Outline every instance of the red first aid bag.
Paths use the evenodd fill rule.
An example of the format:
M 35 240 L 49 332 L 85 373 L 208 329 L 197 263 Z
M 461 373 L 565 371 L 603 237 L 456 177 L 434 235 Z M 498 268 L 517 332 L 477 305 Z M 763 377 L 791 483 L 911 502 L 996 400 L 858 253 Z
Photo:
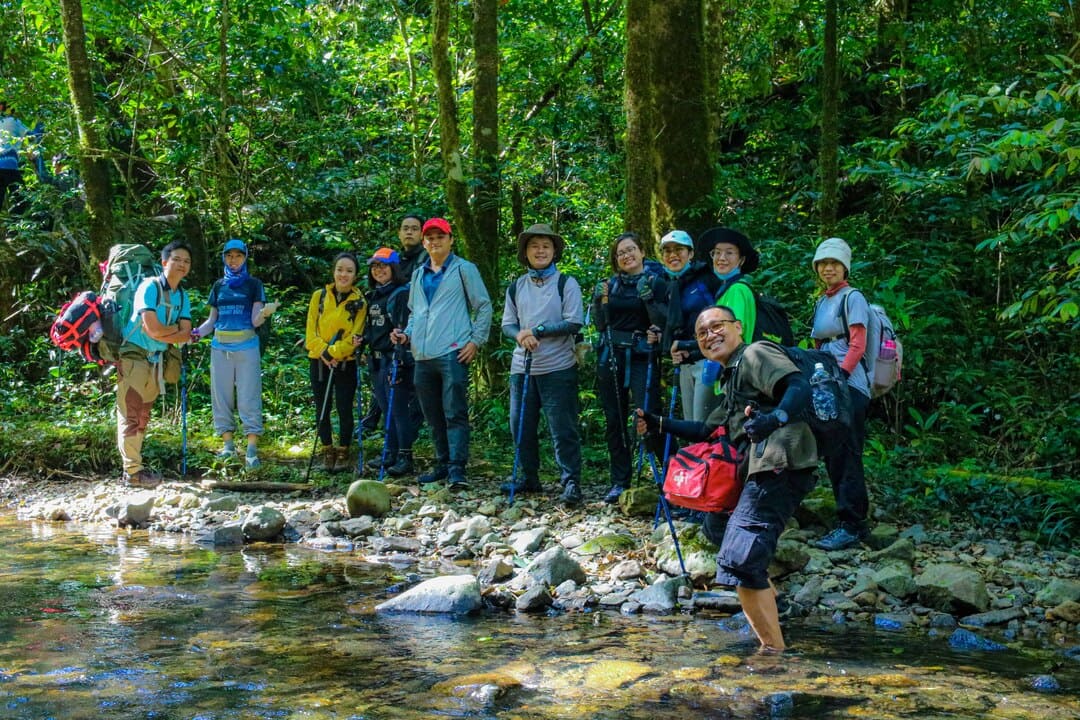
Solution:
M 736 506 L 744 484 L 739 475 L 739 454 L 734 446 L 728 442 L 724 426 L 720 425 L 708 440 L 682 448 L 669 460 L 665 475 L 663 490 L 669 502 L 688 509 L 710 512 L 730 512 Z

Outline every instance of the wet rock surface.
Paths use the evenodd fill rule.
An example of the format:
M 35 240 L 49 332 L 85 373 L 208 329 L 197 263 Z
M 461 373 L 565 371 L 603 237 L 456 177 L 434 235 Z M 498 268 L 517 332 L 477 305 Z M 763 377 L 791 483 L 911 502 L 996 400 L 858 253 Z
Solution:
M 183 533 L 208 546 L 234 546 L 249 542 L 295 542 L 320 550 L 352 553 L 361 559 L 419 571 L 418 582 L 391 588 L 381 610 L 462 614 L 481 610 L 522 614 L 604 612 L 631 614 L 709 613 L 737 622 L 739 606 L 732 589 L 714 586 L 715 550 L 693 523 L 675 521 L 689 583 L 685 582 L 667 523 L 654 527 L 644 502 L 617 508 L 594 500 L 570 511 L 558 504 L 556 494 L 519 496 L 511 507 L 493 484 L 477 483 L 465 491 L 387 483 L 372 483 L 305 494 L 224 492 L 189 483 L 167 482 L 151 492 L 127 488 L 113 481 L 51 481 L 8 477 L 0 480 L 0 499 L 28 521 L 105 523 L 123 531 Z M 1080 663 L 1080 555 L 1042 548 L 1030 542 L 1004 537 L 985 538 L 969 527 L 952 530 L 878 523 L 862 546 L 828 554 L 811 545 L 827 528 L 814 524 L 815 513 L 802 509 L 784 535 L 772 571 L 783 617 L 819 616 L 887 631 L 916 630 L 945 637 L 958 649 L 989 652 L 1016 640 L 1043 644 L 1060 650 L 1063 663 Z M 499 683 L 479 683 L 468 692 L 499 694 Z M 360 487 L 366 492 L 362 503 L 355 498 Z

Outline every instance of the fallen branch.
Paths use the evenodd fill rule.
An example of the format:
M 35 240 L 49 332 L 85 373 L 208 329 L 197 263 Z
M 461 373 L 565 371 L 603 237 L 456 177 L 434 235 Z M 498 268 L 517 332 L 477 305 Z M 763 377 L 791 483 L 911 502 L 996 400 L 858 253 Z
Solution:
M 204 485 L 210 489 L 235 491 L 240 492 L 310 492 L 314 487 L 307 483 L 295 483 L 260 481 L 244 482 L 210 481 Z

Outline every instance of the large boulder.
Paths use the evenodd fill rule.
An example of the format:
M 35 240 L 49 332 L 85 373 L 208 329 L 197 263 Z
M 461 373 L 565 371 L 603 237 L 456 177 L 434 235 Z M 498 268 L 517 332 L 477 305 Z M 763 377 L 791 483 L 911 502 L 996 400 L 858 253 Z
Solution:
M 375 611 L 392 612 L 437 613 L 462 615 L 474 612 L 482 606 L 479 584 L 473 575 L 453 575 L 439 577 L 426 581 L 389 600 L 376 606 Z
M 389 512 L 391 507 L 391 499 L 385 485 L 376 481 L 360 479 L 352 483 L 346 494 L 346 503 L 350 518 L 357 518 L 365 515 L 375 517 L 381 517 Z
M 526 574 L 536 581 L 549 586 L 557 586 L 567 580 L 573 580 L 579 584 L 587 582 L 587 576 L 579 563 L 560 545 L 555 545 L 535 557 L 532 562 L 526 567 Z
M 623 514 L 627 516 L 651 516 L 655 513 L 655 509 L 659 499 L 657 487 L 651 483 L 636 486 L 629 488 L 620 495 L 618 504 Z
M 988 611 L 990 600 L 983 578 L 977 571 L 962 565 L 946 563 L 929 565 L 916 579 L 917 592 L 920 602 L 927 606 L 938 610 L 964 615 Z
M 277 510 L 268 506 L 261 506 L 252 510 L 242 523 L 242 530 L 245 540 L 254 542 L 274 540 L 280 536 L 286 524 L 285 516 Z

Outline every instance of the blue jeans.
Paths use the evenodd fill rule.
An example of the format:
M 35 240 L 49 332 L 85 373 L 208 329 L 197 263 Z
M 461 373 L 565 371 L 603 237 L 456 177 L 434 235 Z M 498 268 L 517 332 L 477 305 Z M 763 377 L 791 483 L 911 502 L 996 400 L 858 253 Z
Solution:
M 387 460 L 393 461 L 400 450 L 411 451 L 417 432 L 410 413 L 410 405 L 414 398 L 413 375 L 413 368 L 402 363 L 398 367 L 392 393 L 391 380 L 394 374 L 392 358 L 384 354 L 379 357 L 372 356 L 369 361 L 369 367 L 373 393 L 378 413 L 390 422 L 391 427 L 385 428 L 384 446 Z
M 560 471 L 560 481 L 564 487 L 568 482 L 581 483 L 581 449 L 577 425 L 579 413 L 577 367 L 573 367 L 540 375 L 530 375 L 524 405 L 524 427 L 522 421 L 521 393 L 524 374 L 510 375 L 510 424 L 517 448 L 522 476 L 528 484 L 539 484 L 539 414 L 542 406 L 551 435 L 555 459 Z M 522 427 L 521 437 L 517 437 L 519 426 Z
M 457 360 L 457 350 L 438 358 L 415 362 L 414 379 L 415 391 L 425 418 L 430 427 L 438 465 L 464 470 L 468 460 L 470 433 L 468 410 L 468 390 L 469 378 L 468 367 Z

